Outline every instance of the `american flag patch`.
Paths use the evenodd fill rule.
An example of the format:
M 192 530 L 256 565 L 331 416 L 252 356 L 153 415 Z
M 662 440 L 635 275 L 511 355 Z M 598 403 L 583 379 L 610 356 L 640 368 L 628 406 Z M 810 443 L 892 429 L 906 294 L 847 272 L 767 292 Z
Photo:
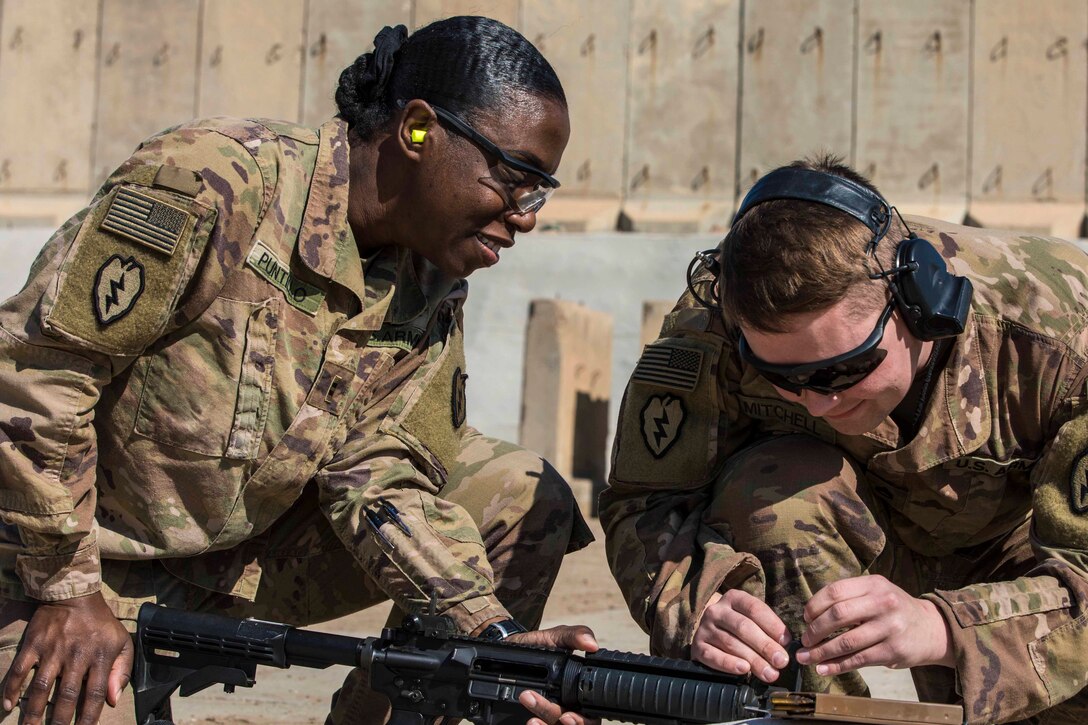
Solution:
M 191 216 L 188 212 L 153 198 L 123 187 L 118 192 L 99 227 L 169 255 L 173 254 Z
M 690 391 L 694 390 L 698 381 L 703 355 L 701 351 L 685 348 L 656 345 L 646 348 L 636 366 L 632 380 Z

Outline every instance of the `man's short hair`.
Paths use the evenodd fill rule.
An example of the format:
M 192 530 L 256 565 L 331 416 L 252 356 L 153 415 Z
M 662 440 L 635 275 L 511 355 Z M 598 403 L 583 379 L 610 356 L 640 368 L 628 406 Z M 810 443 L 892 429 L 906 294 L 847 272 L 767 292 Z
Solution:
M 866 226 L 845 212 L 820 203 L 789 199 L 767 201 L 752 208 L 731 228 L 722 245 L 720 288 L 721 306 L 726 319 L 761 332 L 778 333 L 787 331 L 789 316 L 825 310 L 850 295 L 859 301 L 859 316 L 887 302 L 887 285 L 882 281 L 868 278 L 873 266 L 865 251 L 873 235 Z M 832 154 L 792 162 L 787 168 L 804 168 L 844 177 L 879 194 L 871 182 Z M 892 266 L 895 245 L 899 240 L 895 226 L 878 246 L 877 251 L 885 270 Z

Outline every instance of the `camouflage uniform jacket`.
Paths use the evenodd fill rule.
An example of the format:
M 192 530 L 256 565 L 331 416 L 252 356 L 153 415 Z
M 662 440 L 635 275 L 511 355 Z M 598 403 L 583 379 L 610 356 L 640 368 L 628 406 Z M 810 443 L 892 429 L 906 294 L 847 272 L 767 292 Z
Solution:
M 906 545 L 923 555 L 938 557 L 993 539 L 1033 516 L 1032 541 L 1038 564 L 1026 578 L 929 594 L 951 626 L 961 691 L 974 721 L 984 722 L 991 703 L 1003 697 L 1002 714 L 1014 719 L 1061 702 L 1084 687 L 1088 670 L 1088 304 L 1088 256 L 1069 242 L 914 220 L 919 235 L 934 242 L 956 273 L 970 278 L 976 289 L 966 332 L 958 338 L 934 385 L 918 435 L 905 442 L 890 417 L 865 436 L 840 435 L 800 405 L 787 403 L 736 354 L 736 334 L 686 293 L 666 319 L 660 338 L 646 348 L 627 388 L 618 425 L 609 487 L 602 496 L 601 513 L 610 564 L 636 620 L 650 633 L 654 653 L 684 656 L 710 594 L 736 586 L 759 571 L 759 560 L 700 522 L 716 477 L 729 457 L 758 437 L 779 432 L 803 432 L 836 444 L 861 464 L 878 495 L 890 503 L 893 526 Z M 996 663 L 1031 659 L 1024 669 L 996 667 Z
M 430 265 L 401 248 L 386 248 L 363 261 L 347 221 L 348 148 L 345 124 L 335 119 L 315 130 L 276 122 L 215 119 L 177 127 L 147 141 L 110 177 L 88 206 L 59 229 L 34 263 L 26 287 L 0 307 L 0 517 L 18 532 L 17 581 L 3 595 L 49 601 L 75 597 L 99 590 L 102 559 L 158 559 L 175 575 L 209 589 L 252 600 L 261 576 L 255 560 L 263 532 L 294 503 L 308 481 L 317 481 L 323 507 L 339 537 L 399 606 L 421 608 L 435 591 L 442 609 L 467 631 L 490 617 L 509 615 L 496 598 L 483 542 L 467 512 L 437 497 L 465 429 L 461 313 L 465 282 L 441 277 Z M 413 536 L 406 536 L 381 510 L 380 496 L 397 508 Z

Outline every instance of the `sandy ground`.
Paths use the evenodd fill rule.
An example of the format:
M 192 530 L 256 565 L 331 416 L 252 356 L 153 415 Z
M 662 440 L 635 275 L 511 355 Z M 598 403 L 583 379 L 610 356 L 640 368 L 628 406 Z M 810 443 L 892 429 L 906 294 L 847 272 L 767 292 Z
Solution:
M 307 725 L 324 723 L 330 696 L 339 686 L 348 669 L 334 666 L 326 670 L 294 668 L 287 670 L 260 668 L 257 673 L 257 685 L 251 689 L 240 688 L 232 695 L 217 689 L 210 689 L 187 698 L 174 697 L 173 707 L 176 725 L 240 725 L 244 724 Z M 631 618 L 607 567 L 599 524 L 594 519 L 591 523 L 599 540 L 584 550 L 567 557 L 545 611 L 544 626 L 563 624 L 585 624 L 593 629 L 601 645 L 610 649 L 643 652 L 647 651 L 648 639 Z M 361 636 L 378 635 L 390 607 L 381 606 L 313 627 L 318 630 Z M 916 699 L 908 673 L 875 668 L 865 673 L 875 696 L 902 699 Z

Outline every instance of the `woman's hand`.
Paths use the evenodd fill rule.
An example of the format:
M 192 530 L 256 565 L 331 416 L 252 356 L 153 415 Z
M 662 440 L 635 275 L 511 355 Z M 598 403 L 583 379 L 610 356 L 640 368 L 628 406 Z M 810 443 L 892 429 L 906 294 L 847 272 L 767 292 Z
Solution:
M 512 635 L 507 641 L 531 645 L 590 652 L 597 651 L 598 645 L 591 630 L 584 626 L 558 626 L 553 628 Z M 535 716 L 526 725 L 597 725 L 600 721 L 594 718 L 587 718 L 575 712 L 564 712 L 560 706 L 537 693 L 526 691 L 519 696 L 519 702 Z
M 21 723 L 42 723 L 48 704 L 53 706 L 51 723 L 69 723 L 78 712 L 78 725 L 92 725 L 98 721 L 104 702 L 116 707 L 122 691 L 129 681 L 135 651 L 130 635 L 115 617 L 99 592 L 78 598 L 41 604 L 30 619 L 18 651 L 0 686 L 5 711 L 13 710 L 26 684 L 25 699 Z
M 751 673 L 765 682 L 774 682 L 790 661 L 785 646 L 792 640 L 787 627 L 768 605 L 756 597 L 740 589 L 732 589 L 723 594 L 715 594 L 705 609 L 694 636 L 691 649 L 693 659 L 705 665 L 724 672 L 741 675 Z
M 951 635 L 947 624 L 935 605 L 927 600 L 915 598 L 882 576 L 868 575 L 838 581 L 820 589 L 805 606 L 804 615 L 808 627 L 802 638 L 803 649 L 797 652 L 798 663 L 815 666 L 818 674 L 831 676 L 869 666 L 883 665 L 894 669 L 934 664 L 952 667 L 955 663 L 951 647 Z

